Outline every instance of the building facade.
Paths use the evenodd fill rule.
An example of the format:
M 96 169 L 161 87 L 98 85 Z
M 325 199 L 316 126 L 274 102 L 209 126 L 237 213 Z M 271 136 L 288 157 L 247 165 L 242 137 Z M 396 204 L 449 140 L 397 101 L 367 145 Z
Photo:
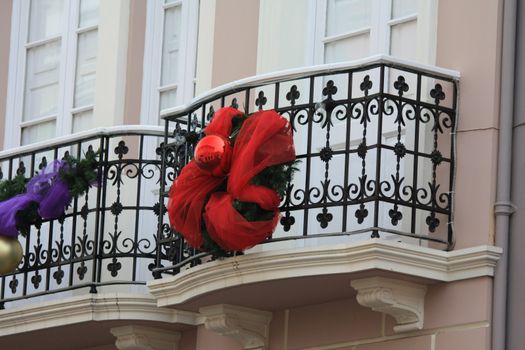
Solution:
M 182 350 L 259 349 L 281 350 L 464 349 L 525 349 L 525 308 L 520 249 L 523 193 L 519 181 L 523 172 L 522 122 L 523 108 L 519 95 L 525 81 L 522 63 L 524 5 L 510 0 L 77 0 L 5 0 L 0 3 L 0 152 L 0 177 L 31 176 L 66 153 L 79 157 L 98 150 L 102 180 L 82 198 L 76 198 L 62 218 L 38 223 L 27 238 L 20 237 L 26 255 L 17 272 L 0 277 L 0 346 L 27 349 L 178 349 Z M 274 108 L 292 123 L 300 168 L 282 201 L 282 218 L 270 241 L 241 253 L 219 259 L 191 249 L 168 225 L 165 206 L 169 187 L 189 159 L 202 130 L 219 108 L 230 105 L 248 113 Z

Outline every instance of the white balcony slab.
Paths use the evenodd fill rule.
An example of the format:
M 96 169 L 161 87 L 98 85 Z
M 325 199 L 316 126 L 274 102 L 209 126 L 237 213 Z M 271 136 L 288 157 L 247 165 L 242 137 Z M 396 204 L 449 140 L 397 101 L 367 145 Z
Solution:
M 133 320 L 160 322 L 172 324 L 195 325 L 203 323 L 197 313 L 157 307 L 155 299 L 148 295 L 115 293 L 88 294 L 20 307 L 9 308 L 0 311 L 0 336 L 4 336 L 44 329 L 94 321 Z
M 426 283 L 441 282 L 450 282 L 486 276 L 493 276 L 495 266 L 501 254 L 501 248 L 486 245 L 446 252 L 434 249 L 378 239 L 372 239 L 363 242 L 292 249 L 268 251 L 243 255 L 205 263 L 186 270 L 176 275 L 148 282 L 149 291 L 157 300 L 159 306 L 176 306 L 200 297 L 229 288 L 252 285 L 256 283 L 303 278 L 325 278 L 330 276 L 353 275 L 359 278 L 376 276 L 387 273 L 395 278 L 424 279 Z

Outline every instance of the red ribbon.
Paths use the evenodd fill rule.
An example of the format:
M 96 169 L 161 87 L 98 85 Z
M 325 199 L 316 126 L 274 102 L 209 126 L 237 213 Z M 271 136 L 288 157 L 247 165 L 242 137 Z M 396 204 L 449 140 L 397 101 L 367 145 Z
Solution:
M 203 243 L 201 232 L 204 216 L 204 223 L 211 238 L 225 250 L 242 251 L 259 243 L 271 235 L 279 220 L 278 208 L 280 201 L 278 194 L 270 188 L 251 184 L 252 178 L 268 167 L 293 161 L 296 157 L 290 123 L 274 110 L 256 112 L 245 120 L 236 139 L 232 154 L 230 173 L 227 177 L 227 192 L 216 191 L 226 178 L 213 176 L 208 172 L 201 169 L 192 161 L 185 166 L 171 188 L 168 209 L 169 216 L 172 227 L 183 235 L 191 246 L 199 249 Z M 217 135 L 228 138 L 231 132 L 232 120 L 235 116 L 242 116 L 242 112 L 229 107 L 217 110 L 212 121 L 204 131 L 206 135 Z M 248 221 L 232 206 L 235 199 L 244 202 L 252 202 L 258 204 L 263 209 L 274 212 L 273 219 L 264 221 Z

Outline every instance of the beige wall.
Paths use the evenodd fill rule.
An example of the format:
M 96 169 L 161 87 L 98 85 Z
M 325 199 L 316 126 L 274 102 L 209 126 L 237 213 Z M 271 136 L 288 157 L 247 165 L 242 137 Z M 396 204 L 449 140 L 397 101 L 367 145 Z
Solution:
M 258 23 L 259 19 L 259 0 L 216 0 L 213 60 L 212 77 L 211 82 L 213 87 L 256 74 L 257 56 Z
M 6 105 L 8 81 L 9 60 L 10 44 L 11 24 L 12 0 L 4 0 L 0 2 L 0 149 L 3 149 L 4 141 L 6 113 Z
M 141 97 L 143 72 L 144 44 L 145 38 L 146 24 L 147 0 L 131 0 L 130 5 L 129 26 L 127 60 L 125 101 L 124 110 L 124 124 L 140 124 Z
M 194 328 L 182 332 L 178 350 L 195 350 L 196 348 L 196 342 L 197 330 L 198 329 Z
M 481 244 L 493 244 L 494 222 L 493 207 L 495 200 L 498 113 L 499 105 L 499 65 L 501 38 L 501 22 L 502 0 L 440 0 L 439 5 L 436 65 L 457 70 L 461 72 L 457 148 L 457 172 L 455 210 L 456 249 Z
M 490 350 L 490 306 L 492 282 L 490 278 L 478 278 L 446 284 L 437 284 L 429 286 L 425 302 L 425 311 L 424 326 L 423 330 L 404 333 L 393 333 L 395 323 L 392 317 L 361 306 L 357 302 L 349 287 L 349 298 L 320 304 L 303 306 L 274 312 L 270 327 L 270 350 L 296 349 L 309 350 L 405 350 L 409 349 L 420 350 L 457 350 L 462 349 Z

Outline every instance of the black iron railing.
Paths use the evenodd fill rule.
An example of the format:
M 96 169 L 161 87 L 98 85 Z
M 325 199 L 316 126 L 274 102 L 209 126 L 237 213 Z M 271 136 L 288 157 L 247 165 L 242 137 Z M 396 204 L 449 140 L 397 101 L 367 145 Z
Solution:
M 17 272 L 0 277 L 0 307 L 4 308 L 4 303 L 36 296 L 82 288 L 94 294 L 100 286 L 119 284 L 143 284 L 152 278 L 152 271 L 155 266 L 157 228 L 159 209 L 158 192 L 161 175 L 161 164 L 159 146 L 164 136 L 161 128 L 122 127 L 90 132 L 91 136 L 81 137 L 72 137 L 65 141 L 39 147 L 22 148 L 0 154 L 0 179 L 10 178 L 21 174 L 29 178 L 54 159 L 60 159 L 69 154 L 78 158 L 84 157 L 86 153 L 99 151 L 101 182 L 92 188 L 81 198 L 75 198 L 63 217 L 53 220 L 40 222 L 33 226 L 27 238 L 19 237 L 24 249 L 24 256 Z
M 337 237 L 343 240 L 369 237 L 402 240 L 450 250 L 454 245 L 453 224 L 453 205 L 458 82 L 457 77 L 442 70 L 405 64 L 386 57 L 354 65 L 327 66 L 243 81 L 211 91 L 188 106 L 166 117 L 166 139 L 161 149 L 163 177 L 168 178 L 167 186 L 161 184 L 160 202 L 166 202 L 169 186 L 192 156 L 195 145 L 202 136 L 202 130 L 219 107 L 232 106 L 248 114 L 261 109 L 275 109 L 292 123 L 300 169 L 281 203 L 282 218 L 276 232 L 266 243 L 299 239 Z M 163 273 L 176 274 L 182 269 L 200 263 L 206 254 L 190 249 L 180 235 L 170 229 L 163 211 L 160 214 L 156 277 Z

